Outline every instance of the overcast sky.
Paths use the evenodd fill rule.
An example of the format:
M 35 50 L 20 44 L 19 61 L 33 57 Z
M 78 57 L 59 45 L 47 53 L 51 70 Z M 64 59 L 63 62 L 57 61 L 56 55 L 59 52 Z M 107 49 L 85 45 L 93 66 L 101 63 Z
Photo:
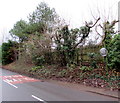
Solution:
M 100 16 L 99 15 L 98 11 L 100 11 L 100 14 L 106 17 L 103 18 L 105 19 L 109 14 L 109 18 L 115 19 L 116 18 L 117 18 L 118 0 L 1 0 L 0 3 L 0 43 L 2 40 L 2 36 L 3 34 L 5 38 L 8 37 L 9 39 L 9 35 L 8 31 L 13 27 L 15 23 L 21 19 L 26 20 L 27 20 L 27 16 L 35 10 L 37 5 L 42 1 L 46 2 L 50 7 L 55 8 L 56 12 L 60 15 L 60 17 L 65 19 L 68 24 L 70 24 L 71 27 L 81 27 L 79 26 L 83 25 L 84 21 L 87 21 L 94 20 L 92 14 L 96 17 Z

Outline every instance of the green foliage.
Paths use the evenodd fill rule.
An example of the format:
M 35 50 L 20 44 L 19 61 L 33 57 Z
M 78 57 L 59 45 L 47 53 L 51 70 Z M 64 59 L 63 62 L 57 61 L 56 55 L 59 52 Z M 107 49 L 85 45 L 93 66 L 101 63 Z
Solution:
M 92 61 L 90 65 L 92 68 L 97 68 L 98 66 L 97 67 L 97 62 L 96 61 Z
M 67 69 L 68 67 L 70 71 L 71 70 L 75 69 L 76 65 L 74 64 L 67 64 Z
M 115 35 L 115 37 L 113 37 L 114 35 L 112 34 L 115 34 L 115 30 L 113 29 L 115 29 L 115 25 L 118 21 L 115 20 L 111 22 L 107 21 L 103 23 L 103 27 L 102 28 L 104 33 L 103 44 L 104 42 L 104 47 L 108 50 L 108 54 L 105 58 L 105 61 L 107 65 L 106 64 L 106 69 L 114 69 L 118 70 L 118 65 L 120 65 L 119 61 L 120 61 L 119 57 L 120 51 L 119 53 L 119 45 L 118 47 L 119 43 L 119 40 L 117 40 Z M 119 35 L 118 38 L 119 39 Z M 116 49 L 117 47 L 118 49 Z
M 95 59 L 97 55 L 94 53 L 88 53 L 88 55 L 91 59 Z
M 73 61 L 72 57 L 74 57 L 74 51 L 72 49 L 72 42 L 74 42 L 74 40 L 72 40 L 70 30 L 69 32 L 68 26 L 64 26 L 66 27 L 62 28 L 62 30 L 59 30 L 58 33 L 60 33 L 56 36 L 55 41 L 56 45 L 57 43 L 57 50 L 60 55 L 60 58 L 62 55 L 62 60 L 61 58 L 62 62 L 61 60 L 62 65 L 66 65 L 65 66 L 68 64 L 71 64 L 69 63 Z
M 27 21 L 21 20 L 17 22 L 16 23 L 13 28 L 13 29 L 10 30 L 10 34 L 14 37 L 18 37 L 20 42 L 25 41 L 23 40 L 27 40 L 28 36 L 28 34 L 26 32 L 26 27 L 29 25 L 25 22 Z
M 18 37 L 20 42 L 22 42 L 28 40 L 30 34 L 31 35 L 32 34 L 40 36 L 42 32 L 43 34 L 45 26 L 44 24 L 40 22 L 41 23 L 35 23 L 33 24 L 27 23 L 23 20 L 18 21 L 14 26 L 13 29 L 10 30 L 10 34 L 14 37 Z
M 3 65 L 8 64 L 14 61 L 15 61 L 17 55 L 15 54 L 17 54 L 18 44 L 17 42 L 11 41 L 9 39 L 8 43 L 3 43 L 2 46 L 2 63 Z
M 62 59 L 61 63 L 62 61 L 62 65 L 66 65 L 65 66 L 68 64 L 77 64 L 77 61 L 78 57 L 77 59 L 78 53 L 77 46 L 81 43 L 82 43 L 85 38 L 89 36 L 88 35 L 90 31 L 87 29 L 85 28 L 89 28 L 85 26 L 80 28 L 80 29 L 77 28 L 69 30 L 68 27 L 69 26 L 64 26 L 62 29 L 57 31 L 56 35 L 55 42 L 57 46 L 57 50 L 60 55 L 60 57 L 62 56 L 61 60 Z M 81 38 L 78 42 L 78 37 Z
M 116 34 L 118 35 L 115 35 L 110 44 L 108 56 L 108 64 L 109 68 L 113 69 L 117 69 L 115 70 L 120 71 L 119 67 L 120 65 L 120 34 Z
M 60 77 L 65 77 L 66 73 L 67 75 L 67 71 L 68 70 L 64 69 L 62 70 L 58 73 L 59 78 Z
M 91 63 L 90 64 L 92 68 L 97 68 L 97 61 L 96 63 L 97 54 L 93 53 L 88 53 L 88 57 L 89 55 L 91 62 L 90 60 Z
M 28 34 L 32 34 L 40 36 L 42 32 L 43 34 L 44 32 L 46 27 L 44 26 L 46 25 L 40 22 L 38 23 L 29 23 L 27 27 L 26 26 L 26 31 L 24 31 Z
M 46 36 L 46 34 L 48 34 L 53 31 L 52 30 L 56 30 L 56 26 L 61 22 L 59 19 L 59 17 L 55 11 L 55 9 L 53 8 L 51 9 L 46 3 L 42 2 L 41 2 L 33 13 L 29 15 L 28 20 L 29 18 L 29 22 L 27 23 L 26 21 L 22 20 L 18 21 L 11 30 L 10 32 L 15 38 L 16 36 L 19 38 L 20 42 L 22 42 L 20 46 L 24 48 L 24 47 L 26 48 L 22 51 L 26 52 L 27 55 L 29 55 L 30 59 L 33 58 L 33 62 L 37 65 L 41 65 L 43 63 L 47 62 L 52 63 L 48 60 L 46 60 L 50 58 L 47 58 L 51 55 L 47 54 L 47 49 L 49 53 L 51 49 L 51 45 L 55 42 L 52 42 L 52 38 L 49 37 L 51 36 Z M 68 26 L 65 26 L 61 29 L 58 28 L 55 39 L 56 49 L 59 57 L 61 61 L 62 66 L 73 65 L 75 65 L 75 67 L 78 63 L 78 55 L 79 57 L 78 48 L 79 44 L 83 43 L 83 42 L 88 36 L 90 32 L 90 30 L 95 24 L 92 26 L 85 24 L 85 26 L 82 26 L 82 27 L 69 30 Z M 44 34 L 45 36 L 45 38 L 41 39 L 43 36 Z M 80 38 L 80 40 L 77 39 Z M 54 32 L 55 34 L 55 31 L 52 32 Z M 25 44 L 26 42 L 26 46 Z M 51 60 L 53 60 L 52 58 Z M 47 44 L 49 45 L 46 45 Z M 33 56 L 30 56 L 31 55 Z
M 44 66 L 37 66 L 35 67 L 34 67 L 30 70 L 33 72 L 35 72 L 40 69 L 44 68 Z
M 29 18 L 30 24 L 34 24 L 38 23 L 36 24 L 42 23 L 44 26 L 44 32 L 46 30 L 50 30 L 54 23 L 55 25 L 57 18 L 58 18 L 57 13 L 56 13 L 54 8 L 51 9 L 45 2 L 41 2 L 36 9 L 32 14 L 30 14 L 28 18 Z
M 43 55 L 41 56 L 35 55 L 33 58 L 33 63 L 37 65 L 37 66 L 41 66 L 41 65 L 45 64 L 45 59 Z
M 90 32 L 90 28 L 86 26 L 82 26 L 81 28 L 80 26 L 80 33 L 83 34 L 83 38 L 86 38 Z
M 93 68 L 85 66 L 80 67 L 80 70 L 85 71 L 89 71 L 93 70 Z
M 29 22 L 27 23 L 26 21 L 22 20 L 21 20 L 17 22 L 16 23 L 13 28 L 13 29 L 10 30 L 10 33 L 12 36 L 17 38 L 18 37 L 20 42 L 22 42 L 28 40 L 28 36 L 32 34 L 40 36 L 42 32 L 43 33 L 46 33 L 46 31 L 51 31 L 51 30 L 53 26 L 53 24 L 55 24 L 58 17 L 54 9 L 52 9 L 49 7 L 48 6 L 46 3 L 42 2 L 41 2 L 33 13 L 30 15 L 29 15 L 28 19 L 29 17 Z

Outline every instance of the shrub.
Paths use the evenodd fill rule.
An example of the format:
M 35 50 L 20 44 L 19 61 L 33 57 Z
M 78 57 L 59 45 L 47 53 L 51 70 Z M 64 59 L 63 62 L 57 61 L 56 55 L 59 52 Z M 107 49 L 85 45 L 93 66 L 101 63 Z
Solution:
M 97 64 L 96 66 L 97 63 L 96 62 L 97 54 L 93 53 L 88 53 L 89 59 L 90 57 L 90 63 L 91 61 L 90 66 L 93 68 L 97 68 Z
M 109 50 L 110 49 L 108 53 L 108 67 L 112 69 L 116 69 L 116 71 L 120 71 L 120 67 L 119 69 L 120 63 L 120 34 L 119 34 L 115 35 L 115 36 L 112 40 L 110 44 Z
M 67 74 L 67 70 L 66 69 L 62 69 L 64 70 L 61 70 L 58 74 L 59 77 L 63 77 Z
M 38 66 L 40 66 L 44 64 L 45 63 L 45 59 L 43 55 L 41 56 L 35 55 L 33 58 L 33 63 Z
M 18 49 L 17 51 L 18 47 L 18 43 L 14 41 L 10 41 L 9 39 L 8 43 L 3 43 L 2 46 L 2 64 L 5 65 L 11 63 L 16 60 L 16 59 L 18 55 L 17 56 L 18 52 Z
M 34 67 L 30 70 L 34 72 L 35 72 L 39 69 L 41 69 L 45 66 L 37 66 L 35 67 Z
M 82 66 L 80 69 L 80 70 L 85 71 L 90 71 L 94 69 L 86 66 Z

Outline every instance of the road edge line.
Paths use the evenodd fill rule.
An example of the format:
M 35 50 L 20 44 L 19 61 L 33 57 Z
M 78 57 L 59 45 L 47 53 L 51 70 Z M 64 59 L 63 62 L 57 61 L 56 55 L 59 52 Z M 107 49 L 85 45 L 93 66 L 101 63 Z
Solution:
M 18 87 L 10 83 L 5 81 L 6 80 L 3 80 L 4 82 L 16 88 L 18 88 Z
M 43 102 L 45 101 L 39 98 L 34 95 L 31 96 L 39 101 Z
M 95 93 L 100 95 L 104 95 L 105 96 L 114 98 L 119 99 L 120 99 L 119 95 L 118 97 L 113 95 L 106 94 L 98 92 L 91 91 L 87 91 L 85 92 Z

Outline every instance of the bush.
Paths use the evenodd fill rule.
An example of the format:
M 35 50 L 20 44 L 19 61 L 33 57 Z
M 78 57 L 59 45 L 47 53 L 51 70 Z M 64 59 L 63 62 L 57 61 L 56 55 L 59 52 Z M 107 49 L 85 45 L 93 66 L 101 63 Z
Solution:
M 93 53 L 88 53 L 89 59 L 90 57 L 90 63 L 91 61 L 90 66 L 93 68 L 97 68 L 97 61 L 96 63 L 97 54 Z
M 2 46 L 2 64 L 5 65 L 11 63 L 16 60 L 16 59 L 18 55 L 17 56 L 18 52 L 17 50 L 18 48 L 18 43 L 14 41 L 10 41 L 9 39 L 8 43 L 3 43 Z
M 90 71 L 94 69 L 86 66 L 82 66 L 80 69 L 80 70 L 85 71 Z
M 59 78 L 60 77 L 65 77 L 66 73 L 67 75 L 67 71 L 68 70 L 64 69 L 62 70 L 58 73 Z
M 116 36 L 112 39 L 109 49 L 110 49 L 108 53 L 108 67 L 112 69 L 116 69 L 116 71 L 120 71 L 120 67 L 119 69 L 120 63 L 120 34 L 119 34 L 115 35 Z
M 37 67 L 33 67 L 30 71 L 36 72 L 38 69 L 41 69 L 45 66 L 35 66 Z
M 44 64 L 45 64 L 45 59 L 43 55 L 41 56 L 36 55 L 36 56 L 33 57 L 33 63 L 38 66 L 40 66 Z

